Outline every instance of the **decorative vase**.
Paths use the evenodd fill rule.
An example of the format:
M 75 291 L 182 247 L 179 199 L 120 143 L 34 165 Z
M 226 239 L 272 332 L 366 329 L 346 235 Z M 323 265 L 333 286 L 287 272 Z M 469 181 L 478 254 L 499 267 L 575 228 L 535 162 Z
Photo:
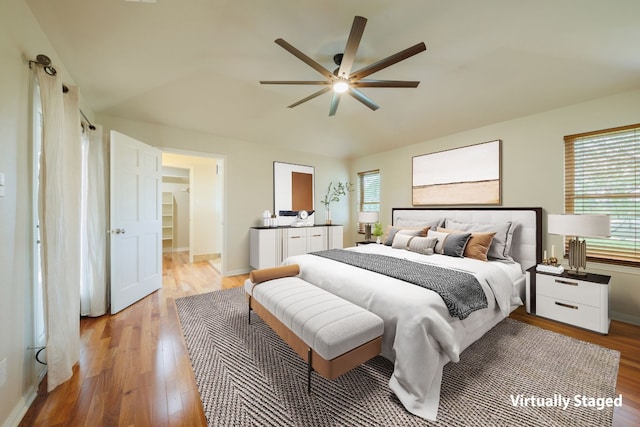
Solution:
M 379 236 L 377 236 L 376 241 L 377 244 L 380 244 L 381 242 L 381 237 Z
M 325 220 L 326 225 L 331 225 L 332 223 L 331 216 L 331 212 L 329 208 L 327 208 L 326 211 L 326 222 Z

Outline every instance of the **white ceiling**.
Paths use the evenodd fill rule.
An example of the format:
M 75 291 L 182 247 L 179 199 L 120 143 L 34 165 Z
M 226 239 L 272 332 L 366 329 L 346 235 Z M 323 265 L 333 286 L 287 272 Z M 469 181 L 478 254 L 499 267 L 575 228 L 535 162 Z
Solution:
M 343 158 L 356 157 L 616 93 L 640 88 L 640 0 L 453 0 L 369 1 L 329 0 L 310 2 L 291 0 L 158 0 L 154 3 L 113 0 L 25 0 L 57 52 L 38 52 L 62 60 L 93 112 L 206 132 L 218 135 Z M 335 67 L 331 57 L 343 50 L 355 14 L 368 18 L 354 70 L 423 41 L 428 50 L 374 74 L 370 78 L 422 81 L 417 89 L 365 88 L 361 90 L 382 107 L 374 112 L 349 96 L 343 97 L 336 116 L 328 117 L 330 94 L 325 94 L 290 110 L 286 106 L 319 90 L 318 86 L 259 85 L 258 80 L 320 80 L 318 73 L 273 42 L 281 37 L 332 71 Z

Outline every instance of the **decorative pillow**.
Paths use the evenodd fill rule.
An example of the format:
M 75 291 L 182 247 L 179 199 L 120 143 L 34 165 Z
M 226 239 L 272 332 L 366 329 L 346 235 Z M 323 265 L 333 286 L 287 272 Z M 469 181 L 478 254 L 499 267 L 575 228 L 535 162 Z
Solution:
M 495 234 L 487 255 L 488 259 L 502 259 L 511 260 L 510 251 L 513 234 L 515 227 L 512 222 L 493 224 L 463 223 L 446 218 L 444 228 L 452 230 L 458 230 L 476 232 L 494 232 Z
M 419 220 L 407 218 L 397 217 L 394 222 L 396 227 L 407 228 L 424 228 L 428 227 L 434 229 L 444 225 L 445 218 L 438 218 L 430 220 Z
M 472 232 L 464 251 L 464 257 L 476 259 L 483 261 L 488 261 L 487 253 L 495 235 L 495 232 L 489 233 L 480 233 Z M 457 233 L 464 233 L 464 231 L 456 230 L 451 230 L 443 228 L 438 228 L 438 232 Z
M 455 257 L 463 257 L 465 248 L 468 242 L 471 237 L 471 233 L 452 233 L 447 236 L 444 242 L 443 247 L 443 251 L 444 255 Z
M 409 244 L 409 241 L 415 236 L 407 234 L 396 233 L 391 246 L 395 249 L 407 249 Z
M 408 235 L 419 236 L 425 236 L 430 227 L 402 227 L 388 226 L 387 232 L 383 237 L 382 241 L 385 245 L 390 246 L 392 245 L 394 238 L 397 233 Z
M 443 254 L 444 252 L 443 246 L 445 241 L 449 235 L 449 233 L 435 231 L 430 229 L 427 233 L 427 237 L 430 237 L 438 239 L 434 248 L 434 252 L 439 254 Z
M 409 241 L 407 249 L 413 252 L 422 253 L 420 254 L 430 255 L 434 253 L 434 248 L 437 242 L 437 238 L 433 237 L 424 237 L 412 236 Z

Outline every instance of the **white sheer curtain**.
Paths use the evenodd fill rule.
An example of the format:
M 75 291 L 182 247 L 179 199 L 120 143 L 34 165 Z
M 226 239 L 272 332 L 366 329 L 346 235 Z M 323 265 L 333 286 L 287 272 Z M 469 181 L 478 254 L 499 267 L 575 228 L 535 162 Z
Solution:
M 101 125 L 92 130 L 87 126 L 82 134 L 82 153 L 83 157 L 82 178 L 82 274 L 80 294 L 80 314 L 84 316 L 99 316 L 105 314 L 108 306 L 107 295 L 107 256 L 106 252 L 107 238 L 107 171 L 106 165 L 107 153 Z
M 77 88 L 69 85 L 67 93 L 63 94 L 61 77 L 48 75 L 41 67 L 37 67 L 43 112 L 43 131 L 40 176 L 40 199 L 39 210 L 41 233 L 42 269 L 47 332 L 48 391 L 52 391 L 60 384 L 71 378 L 73 365 L 79 360 L 79 329 L 80 257 L 81 236 L 80 229 L 81 160 L 81 131 Z

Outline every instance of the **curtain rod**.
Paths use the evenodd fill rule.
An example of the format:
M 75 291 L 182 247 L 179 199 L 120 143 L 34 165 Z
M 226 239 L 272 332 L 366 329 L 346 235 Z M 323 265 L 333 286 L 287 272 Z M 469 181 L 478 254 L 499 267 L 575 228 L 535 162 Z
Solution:
M 88 125 L 91 130 L 96 130 L 96 128 L 86 116 L 82 110 L 80 108 L 79 111 L 82 116 Z
M 87 117 L 81 109 L 79 109 L 79 111 L 81 115 L 84 120 L 88 125 L 91 130 L 96 130 L 96 128 Z M 68 88 L 67 86 L 63 84 L 62 87 L 62 89 L 63 93 L 67 93 L 69 89 Z
M 57 73 L 56 69 L 54 68 L 50 59 L 48 56 L 41 54 L 37 56 L 35 61 L 31 60 L 28 61 L 29 68 L 31 69 L 31 65 L 35 64 L 43 66 L 46 73 L 54 77 Z M 96 128 L 87 117 L 81 109 L 79 109 L 80 114 L 91 130 L 95 130 Z M 63 84 L 62 87 L 63 93 L 68 93 L 68 87 Z

